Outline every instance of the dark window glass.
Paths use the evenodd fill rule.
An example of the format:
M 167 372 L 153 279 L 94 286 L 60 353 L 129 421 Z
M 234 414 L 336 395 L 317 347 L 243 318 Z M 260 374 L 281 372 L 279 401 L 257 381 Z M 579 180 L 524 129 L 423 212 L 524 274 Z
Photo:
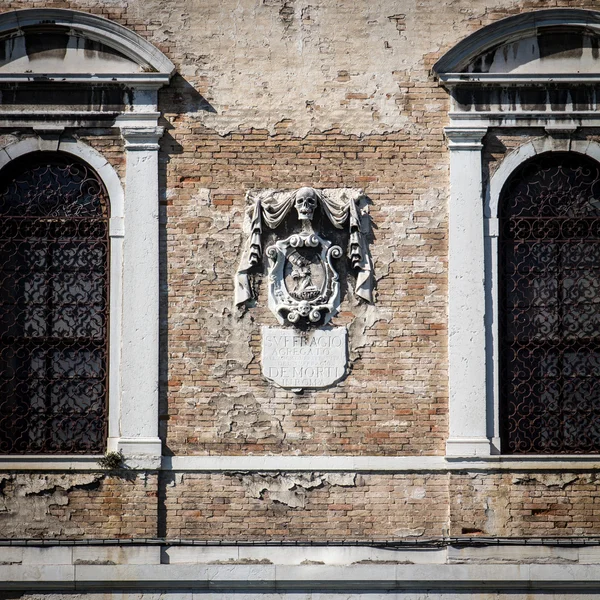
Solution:
M 559 453 L 594 453 L 600 451 L 600 171 L 598 163 L 584 156 L 571 153 L 544 154 L 527 163 L 516 172 L 506 186 L 501 200 L 499 257 L 500 269 L 500 341 L 502 450 L 506 453 L 554 454 Z
M 0 454 L 102 453 L 105 447 L 107 418 L 108 275 L 109 246 L 107 194 L 97 175 L 88 167 L 70 157 L 56 153 L 36 153 L 8 164 L 0 174 Z

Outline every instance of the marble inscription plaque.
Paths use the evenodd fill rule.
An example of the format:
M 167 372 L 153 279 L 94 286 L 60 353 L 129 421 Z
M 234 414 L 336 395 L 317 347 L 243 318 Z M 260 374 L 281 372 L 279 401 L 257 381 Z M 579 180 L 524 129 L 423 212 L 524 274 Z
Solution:
M 289 328 L 274 328 L 263 326 L 262 331 L 262 372 L 265 377 L 286 388 L 321 388 L 330 386 L 345 376 L 347 363 L 347 330 L 343 327 L 318 329 L 304 332 Z

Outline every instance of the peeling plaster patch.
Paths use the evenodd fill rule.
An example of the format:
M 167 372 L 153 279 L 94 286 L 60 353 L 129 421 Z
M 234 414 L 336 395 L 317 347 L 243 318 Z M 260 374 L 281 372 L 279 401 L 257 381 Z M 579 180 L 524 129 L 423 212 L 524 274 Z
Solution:
M 87 488 L 91 486 L 97 487 L 102 477 L 101 475 L 91 474 L 67 475 L 52 474 L 50 475 L 41 475 L 31 476 L 21 484 L 19 496 L 45 495 L 53 495 L 57 490 L 70 491 L 76 489 Z
M 393 532 L 394 537 L 405 538 L 412 538 L 419 537 L 423 536 L 425 532 L 425 528 L 418 527 L 420 528 L 408 529 L 398 529 Z
M 389 245 L 377 247 L 376 249 L 377 255 L 374 266 L 374 275 L 376 281 L 380 281 L 389 275 L 390 271 L 391 265 L 395 260 L 395 254 L 393 246 Z
M 579 480 L 580 476 L 573 474 L 561 474 L 563 473 L 553 474 L 538 473 L 513 477 L 513 483 L 517 485 L 522 484 L 533 484 L 538 483 L 543 485 L 546 487 L 558 487 L 562 489 L 566 488 L 569 485 Z
M 68 475 L 50 474 L 22 474 L 3 476 L 0 501 L 0 538 L 69 535 L 82 535 L 82 529 L 67 520 L 62 522 L 49 510 L 53 506 L 65 506 L 69 504 L 69 492 L 78 489 L 88 489 L 99 486 L 104 474 L 81 473 Z
M 323 479 L 332 486 L 343 487 L 357 487 L 357 479 L 356 474 L 352 473 L 328 473 L 323 475 L 322 474 Z
M 378 322 L 383 321 L 389 324 L 393 317 L 393 311 L 390 309 L 384 309 L 375 304 L 362 304 L 357 306 L 355 312 L 356 316 L 349 326 L 350 354 L 350 359 L 353 360 L 360 358 L 360 354 L 359 349 L 370 345 L 369 337 L 366 332 L 373 327 Z
M 512 518 L 510 510 L 510 503 L 508 491 L 509 487 L 503 485 L 498 488 L 498 495 L 494 497 L 486 497 L 484 512 L 486 519 L 484 529 L 487 534 L 492 535 L 508 535 L 507 529 Z
M 412 498 L 417 499 L 424 499 L 426 496 L 426 492 L 425 488 L 419 487 L 415 487 L 411 495 Z
M 265 558 L 261 559 L 241 558 L 236 559 L 222 560 L 216 560 L 211 562 L 210 564 L 221 565 L 239 564 L 246 565 L 269 565 L 274 563 L 270 560 Z
M 200 310 L 199 314 L 204 315 L 204 319 L 199 318 L 206 331 L 214 332 L 214 337 L 219 339 L 223 347 L 227 349 L 228 358 L 215 360 L 215 364 L 212 370 L 214 377 L 219 378 L 226 376 L 230 371 L 241 368 L 245 370 L 255 357 L 250 344 L 254 326 L 254 321 L 252 317 L 241 320 L 227 308 L 220 308 L 221 314 L 206 315 L 206 309 Z M 210 319 L 210 323 L 205 322 Z
M 242 483 L 252 497 L 279 503 L 292 508 L 305 508 L 307 492 L 326 485 L 344 487 L 353 487 L 357 486 L 355 474 L 330 473 L 324 474 L 316 473 L 292 475 L 288 474 L 264 474 L 238 475 Z
M 192 196 L 189 201 L 187 206 L 194 211 L 199 211 L 203 212 L 202 209 L 204 207 L 212 206 L 211 191 L 209 188 L 199 188 Z
M 227 394 L 214 396 L 209 403 L 216 408 L 218 433 L 224 441 L 241 440 L 261 440 L 272 438 L 282 442 L 285 438 L 280 421 L 263 410 L 252 393 L 236 395 Z
M 412 561 L 408 560 L 383 560 L 363 559 L 365 560 L 356 561 L 350 564 L 355 565 L 389 565 L 416 564 Z

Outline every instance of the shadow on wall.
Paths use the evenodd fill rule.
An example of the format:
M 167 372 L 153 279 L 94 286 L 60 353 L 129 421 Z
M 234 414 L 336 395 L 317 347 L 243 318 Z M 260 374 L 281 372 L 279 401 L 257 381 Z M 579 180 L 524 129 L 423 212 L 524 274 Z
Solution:
M 160 90 L 159 95 L 159 105 L 160 109 L 163 114 L 176 113 L 194 113 L 203 112 L 216 113 L 215 108 L 186 80 L 180 74 L 175 74 L 172 78 L 169 86 Z
M 166 420 L 168 413 L 168 400 L 167 396 L 168 378 L 168 271 L 166 231 L 167 217 L 167 169 L 172 156 L 182 154 L 185 148 L 170 134 L 174 126 L 169 120 L 169 116 L 178 114 L 216 113 L 215 108 L 186 80 L 180 74 L 174 74 L 169 85 L 159 91 L 159 109 L 163 115 L 158 122 L 165 130 L 161 142 L 161 149 L 159 163 L 159 215 L 160 257 L 159 261 L 160 277 L 159 338 L 159 434 L 163 441 L 166 439 Z M 164 509 L 164 493 L 159 498 L 159 509 L 158 532 L 159 536 L 166 536 L 166 515 Z M 165 444 L 163 453 L 169 455 L 173 454 Z
M 199 113 L 203 112 L 216 113 L 215 109 L 192 85 L 179 74 L 175 74 L 168 86 L 160 90 L 158 103 L 160 112 L 164 115 Z M 159 184 L 161 191 L 161 200 L 164 200 L 164 196 L 166 184 L 166 165 L 170 160 L 171 155 L 183 153 L 183 147 L 172 136 L 169 131 L 175 128 L 165 116 L 160 118 L 159 125 L 164 127 L 165 132 L 161 140 L 161 162 L 159 176 Z

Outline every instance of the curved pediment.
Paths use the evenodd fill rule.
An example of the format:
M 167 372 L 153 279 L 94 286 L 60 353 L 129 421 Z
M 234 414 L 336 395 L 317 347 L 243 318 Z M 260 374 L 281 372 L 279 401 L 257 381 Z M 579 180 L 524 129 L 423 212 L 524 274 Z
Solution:
M 459 43 L 436 63 L 434 70 L 443 81 L 455 83 L 477 80 L 524 81 L 529 78 L 549 80 L 556 76 L 559 80 L 567 77 L 582 78 L 596 78 L 600 72 L 600 12 L 575 9 L 547 9 L 523 14 L 501 20 L 476 32 Z
M 151 44 L 132 31 L 109 20 L 82 12 L 63 9 L 29 9 L 10 12 L 0 15 L 0 79 L 29 79 L 43 76 L 67 79 L 72 76 L 79 81 L 87 76 L 112 81 L 146 79 L 168 79 L 174 70 L 174 66 L 166 56 Z

